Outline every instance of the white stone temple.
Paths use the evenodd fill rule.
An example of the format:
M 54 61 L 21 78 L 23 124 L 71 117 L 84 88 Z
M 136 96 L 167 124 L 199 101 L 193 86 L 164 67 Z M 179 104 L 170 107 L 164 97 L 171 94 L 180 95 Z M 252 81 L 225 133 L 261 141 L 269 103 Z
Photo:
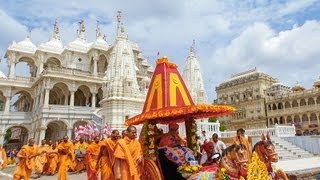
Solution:
M 61 42 L 58 23 L 55 23 L 52 37 L 48 42 L 42 43 L 38 46 L 34 45 L 30 36 L 18 43 L 14 42 L 9 46 L 5 54 L 8 63 L 9 73 L 7 77 L 0 71 L 0 145 L 4 142 L 5 135 L 9 136 L 6 143 L 14 134 L 21 133 L 20 140 L 16 142 L 17 147 L 26 142 L 28 138 L 34 137 L 38 141 L 45 138 L 54 141 L 66 135 L 72 137 L 74 128 L 82 124 L 92 122 L 101 127 L 106 123 L 110 124 L 113 128 L 123 128 L 124 120 L 141 112 L 149 84 L 154 68 L 147 62 L 137 44 L 129 40 L 122 25 L 113 43 L 109 44 L 102 34 L 98 25 L 96 31 L 96 41 L 88 43 L 86 39 L 85 22 L 80 21 L 77 36 L 75 40 L 65 45 Z M 30 71 L 30 77 L 17 76 L 16 65 L 20 63 L 26 63 Z
M 195 53 L 195 49 L 194 45 L 190 48 L 188 56 L 186 60 L 182 75 L 183 78 L 192 98 L 195 104 L 207 104 L 208 102 L 208 98 L 205 89 L 199 62 L 197 58 Z

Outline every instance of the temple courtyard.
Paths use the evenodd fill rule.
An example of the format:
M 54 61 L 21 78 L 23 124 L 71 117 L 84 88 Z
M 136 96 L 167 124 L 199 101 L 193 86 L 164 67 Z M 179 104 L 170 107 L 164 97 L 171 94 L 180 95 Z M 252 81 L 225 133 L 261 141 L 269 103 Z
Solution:
M 315 180 L 320 178 L 320 166 L 320 156 L 316 156 L 314 157 L 297 159 L 293 160 L 287 160 L 279 161 L 279 162 L 275 164 L 278 169 L 282 169 L 290 175 L 290 179 L 315 179 Z M 14 171 L 15 166 L 11 166 L 6 169 L 2 172 L 0 170 L 0 179 L 3 180 L 10 180 L 12 179 L 12 175 Z M 85 180 L 87 179 L 86 174 L 85 172 L 80 174 L 69 173 L 69 179 L 72 180 Z M 57 178 L 57 174 L 53 176 L 41 176 L 43 177 L 37 179 L 52 180 L 56 180 Z

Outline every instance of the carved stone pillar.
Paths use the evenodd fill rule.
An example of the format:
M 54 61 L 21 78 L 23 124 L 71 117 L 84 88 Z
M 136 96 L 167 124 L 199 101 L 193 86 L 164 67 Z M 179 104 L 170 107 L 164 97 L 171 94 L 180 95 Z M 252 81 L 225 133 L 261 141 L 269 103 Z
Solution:
M 97 68 L 98 59 L 97 58 L 93 58 L 94 63 L 93 64 L 93 75 L 96 76 L 98 75 Z
M 4 143 L 4 139 L 5 133 L 0 133 L 0 145 L 3 145 Z
M 41 106 L 41 104 L 44 104 L 44 99 L 43 101 L 44 97 L 44 93 L 45 92 L 41 91 L 40 98 L 39 106 Z
M 14 78 L 15 76 L 15 69 L 16 63 L 11 61 L 10 65 L 9 74 L 9 78 Z
M 4 97 L 6 98 L 5 104 L 4 113 L 7 114 L 10 112 L 10 101 L 11 97 L 9 96 Z
M 65 100 L 64 105 L 68 105 L 68 94 L 66 95 L 65 93 L 64 97 L 65 95 Z
M 39 143 L 40 142 L 44 139 L 45 139 L 46 128 L 45 127 L 41 127 L 43 128 L 40 128 Z
M 91 107 L 94 109 L 96 106 L 96 93 L 92 93 L 92 97 L 91 101 L 93 101 L 91 103 Z
M 41 61 L 38 68 L 37 74 L 40 75 L 42 73 L 43 69 L 43 62 Z
M 75 91 L 70 91 L 70 106 L 74 107 L 72 106 L 74 106 L 74 97 Z
M 72 139 L 72 131 L 73 129 L 72 128 L 68 128 L 67 131 L 67 136 L 70 138 L 68 139 Z
M 44 105 L 46 107 L 48 107 L 49 103 L 49 97 L 50 89 L 46 88 L 45 91 Z

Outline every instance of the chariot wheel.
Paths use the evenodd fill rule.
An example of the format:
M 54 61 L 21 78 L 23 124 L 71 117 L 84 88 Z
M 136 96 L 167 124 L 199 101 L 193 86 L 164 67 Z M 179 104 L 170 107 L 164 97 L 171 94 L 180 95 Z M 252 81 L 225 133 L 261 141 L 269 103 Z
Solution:
M 154 161 L 149 159 L 145 159 L 144 164 L 143 172 L 141 178 L 143 180 L 162 180 L 162 176 L 160 172 L 158 167 Z

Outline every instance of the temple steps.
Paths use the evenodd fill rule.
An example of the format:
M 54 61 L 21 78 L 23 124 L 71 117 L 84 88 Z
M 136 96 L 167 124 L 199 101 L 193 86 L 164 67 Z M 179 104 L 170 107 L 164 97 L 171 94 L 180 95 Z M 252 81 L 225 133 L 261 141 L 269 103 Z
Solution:
M 279 158 L 279 161 L 297 159 L 314 157 L 314 155 L 307 151 L 306 151 L 299 147 L 283 139 L 275 137 L 272 137 L 272 142 L 274 145 Z

